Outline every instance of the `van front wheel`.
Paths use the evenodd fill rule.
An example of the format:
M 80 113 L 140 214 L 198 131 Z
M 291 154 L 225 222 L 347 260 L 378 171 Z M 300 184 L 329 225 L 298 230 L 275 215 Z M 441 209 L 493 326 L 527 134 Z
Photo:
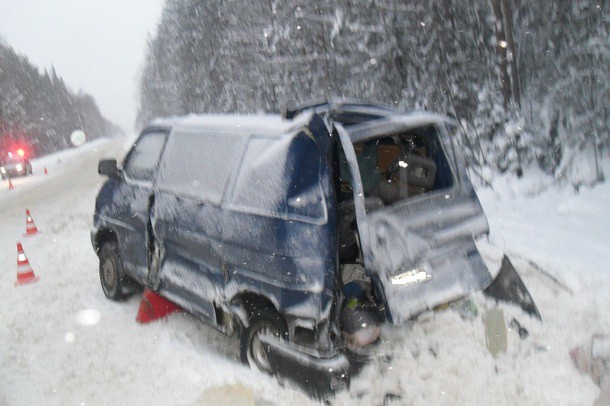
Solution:
M 124 273 L 121 261 L 118 252 L 117 242 L 111 241 L 103 244 L 100 250 L 99 258 L 100 262 L 99 267 L 100 280 L 103 291 L 107 298 L 118 301 L 125 298 L 124 290 L 127 277 Z
M 274 310 L 267 307 L 253 309 L 250 313 L 250 327 L 243 328 L 240 340 L 240 349 L 242 362 L 265 373 L 273 374 L 273 367 L 268 359 L 266 351 L 260 337 L 266 335 L 272 335 L 278 337 L 287 337 L 287 329 L 286 324 L 282 317 Z

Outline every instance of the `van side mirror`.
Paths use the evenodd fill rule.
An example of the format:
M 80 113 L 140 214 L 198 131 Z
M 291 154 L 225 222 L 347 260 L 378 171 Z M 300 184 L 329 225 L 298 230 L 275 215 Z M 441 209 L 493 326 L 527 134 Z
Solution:
M 117 167 L 117 163 L 116 159 L 107 159 L 105 160 L 100 160 L 98 167 L 98 174 L 107 176 L 111 178 L 120 178 L 120 172 Z

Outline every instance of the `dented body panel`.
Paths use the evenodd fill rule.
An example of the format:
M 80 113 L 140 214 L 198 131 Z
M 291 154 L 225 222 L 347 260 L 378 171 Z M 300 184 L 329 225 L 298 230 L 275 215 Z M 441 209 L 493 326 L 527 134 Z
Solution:
M 336 249 L 336 230 L 328 225 L 334 223 L 334 199 L 331 170 L 327 158 L 331 144 L 325 124 L 316 116 L 304 127 L 297 127 L 284 132 L 262 131 L 252 128 L 232 129 L 231 134 L 217 128 L 175 124 L 159 164 L 160 169 L 153 188 L 154 202 L 150 214 L 153 239 L 159 247 L 158 269 L 150 271 L 149 282 L 159 286 L 161 292 L 187 309 L 214 324 L 221 323 L 216 318 L 215 308 L 229 309 L 232 301 L 244 294 L 255 294 L 271 302 L 277 311 L 291 321 L 296 320 L 314 326 L 328 320 L 334 296 L 334 278 L 337 266 Z M 211 146 L 219 140 L 232 144 L 226 155 L 230 161 L 215 162 L 214 167 L 186 162 L 185 167 L 203 166 L 201 170 L 216 169 L 225 180 L 217 197 L 180 183 L 198 177 L 182 173 L 179 179 L 172 175 L 178 155 L 206 135 Z M 216 154 L 223 155 L 223 151 L 217 149 Z

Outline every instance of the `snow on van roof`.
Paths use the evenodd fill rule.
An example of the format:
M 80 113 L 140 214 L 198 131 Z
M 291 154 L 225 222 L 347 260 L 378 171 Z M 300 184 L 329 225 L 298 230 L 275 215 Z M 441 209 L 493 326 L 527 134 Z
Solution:
M 294 119 L 290 120 L 284 119 L 278 114 L 245 115 L 237 114 L 226 114 L 228 115 L 216 114 L 204 115 L 190 114 L 192 115 L 158 118 L 152 121 L 149 125 L 184 129 L 199 128 L 209 128 L 225 130 L 232 130 L 238 132 L 257 132 L 262 131 L 273 134 L 282 134 L 288 132 L 293 129 L 307 124 L 311 118 L 312 114 L 305 114 Z

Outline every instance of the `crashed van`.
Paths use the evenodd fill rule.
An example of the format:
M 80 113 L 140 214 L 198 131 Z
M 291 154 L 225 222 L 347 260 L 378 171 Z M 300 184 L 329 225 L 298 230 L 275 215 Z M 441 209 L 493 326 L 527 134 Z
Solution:
M 144 130 L 119 167 L 114 159 L 99 162 L 99 173 L 109 177 L 97 196 L 91 240 L 100 260 L 100 279 L 105 296 L 119 300 L 143 285 L 224 333 L 240 335 L 242 361 L 266 372 L 290 377 L 319 394 L 349 385 L 351 356 L 377 341 L 383 322 L 398 326 L 427 310 L 489 287 L 493 279 L 474 242 L 488 232 L 488 224 L 452 135 L 454 122 L 445 116 L 426 113 L 407 114 L 366 103 L 325 102 L 286 112 L 283 116 L 190 116 L 157 120 Z M 509 293 L 512 282 L 499 285 L 499 294 Z

